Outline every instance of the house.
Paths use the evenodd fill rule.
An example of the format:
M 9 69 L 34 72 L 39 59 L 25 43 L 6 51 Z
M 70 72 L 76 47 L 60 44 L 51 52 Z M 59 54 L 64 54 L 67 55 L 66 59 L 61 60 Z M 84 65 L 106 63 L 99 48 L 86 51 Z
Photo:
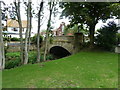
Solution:
M 57 28 L 56 36 L 57 35 L 58 36 L 62 36 L 64 33 L 65 24 L 66 23 L 62 22 L 59 27 L 60 28 Z
M 54 30 L 51 31 L 50 35 L 55 36 L 62 36 L 64 32 L 65 23 L 63 21 L 58 28 Z M 41 34 L 44 38 L 46 35 L 46 31 L 42 31 Z
M 6 24 L 5 28 L 3 32 L 6 36 L 7 34 L 7 38 L 8 37 L 14 38 L 13 37 L 19 38 L 19 25 L 17 20 L 8 19 L 6 22 Z M 23 37 L 24 38 L 25 38 L 25 34 L 27 26 L 27 20 L 22 20 L 22 31 L 23 35 L 22 33 Z M 32 33 L 32 37 L 33 35 L 35 33 Z
M 66 23 L 62 22 L 59 27 L 55 30 L 53 30 L 53 35 L 56 36 L 62 36 L 64 33 L 65 24 Z
M 62 22 L 58 28 L 54 30 L 52 30 L 51 35 L 54 36 L 60 36 L 64 35 L 65 26 L 66 26 L 64 22 Z M 72 36 L 74 34 L 72 29 L 72 32 L 69 32 L 65 35 Z M 46 32 L 44 31 L 42 31 L 41 34 L 44 38 L 46 36 Z

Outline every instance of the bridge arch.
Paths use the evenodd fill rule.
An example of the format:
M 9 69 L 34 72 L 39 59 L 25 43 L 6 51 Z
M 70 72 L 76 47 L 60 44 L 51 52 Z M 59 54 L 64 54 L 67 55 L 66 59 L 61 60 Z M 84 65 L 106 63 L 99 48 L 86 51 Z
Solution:
M 50 48 L 49 53 L 53 55 L 57 58 L 60 58 L 65 57 L 71 55 L 71 52 L 70 52 L 65 48 L 61 46 L 54 46 Z

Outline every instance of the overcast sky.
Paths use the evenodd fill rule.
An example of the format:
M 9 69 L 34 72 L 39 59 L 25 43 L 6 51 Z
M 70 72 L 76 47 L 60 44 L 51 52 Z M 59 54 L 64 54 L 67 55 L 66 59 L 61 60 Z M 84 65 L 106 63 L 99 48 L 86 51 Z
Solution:
M 51 25 L 55 28 L 54 29 L 58 28 L 61 22 L 65 22 L 66 25 L 70 23 L 68 19 L 66 18 L 67 19 L 63 18 L 65 19 L 60 19 L 60 16 L 62 11 L 63 10 L 59 9 L 60 14 L 59 12 L 56 17 L 53 17 L 52 15 L 52 21 L 55 23 Z M 41 30 L 46 30 L 47 26 L 47 23 L 49 15 L 49 11 L 45 8 L 46 6 L 46 4 L 44 4 L 44 9 L 45 7 L 44 13 L 44 17 L 43 22 L 44 20 L 42 27 L 41 25 Z M 37 22 L 37 18 L 33 18 L 32 23 L 33 27 L 32 32 L 35 32 L 36 34 L 37 30 L 37 25 L 38 27 Z M 25 14 L 25 9 L 23 4 L 21 4 L 21 14 L 22 20 L 26 20 L 27 18 Z M 36 11 L 37 13 L 37 9 L 36 8 L 40 2 L 40 0 L 32 0 L 33 5 L 34 3 L 34 8 Z M 98 24 L 96 25 L 96 29 L 99 29 L 102 25 L 106 25 L 106 23 L 104 23 L 100 20 Z M 7 4 L 9 4 L 13 2 L 15 0 L 2 0 Z M 112 20 L 114 19 L 110 19 L 106 22 L 112 21 L 114 21 Z M 115 22 L 118 23 L 118 20 L 114 20 Z M 20 0 L 22 1 L 24 0 L 22 0 Z M 26 1 L 28 0 L 25 0 Z

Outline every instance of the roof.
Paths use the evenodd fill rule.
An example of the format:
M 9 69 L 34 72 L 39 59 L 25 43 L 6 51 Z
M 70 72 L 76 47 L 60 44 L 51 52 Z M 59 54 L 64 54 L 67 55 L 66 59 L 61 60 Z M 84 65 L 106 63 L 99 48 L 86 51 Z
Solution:
M 13 20 L 9 19 L 7 21 L 7 27 L 10 27 L 19 28 L 19 25 L 17 20 Z M 22 20 L 22 26 L 23 28 L 27 28 L 27 21 L 26 20 Z

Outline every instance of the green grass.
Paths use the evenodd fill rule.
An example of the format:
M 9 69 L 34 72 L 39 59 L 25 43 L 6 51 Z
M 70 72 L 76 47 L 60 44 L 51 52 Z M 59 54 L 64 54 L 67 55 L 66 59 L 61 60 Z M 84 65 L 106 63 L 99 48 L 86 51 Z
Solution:
M 79 52 L 81 53 L 57 60 L 36 64 L 30 64 L 8 70 L 4 70 L 2 74 L 3 74 L 3 85 L 2 83 L 3 88 L 117 88 L 118 86 L 118 55 L 114 53 L 106 52 Z
M 2 71 L 0 69 L 0 90 L 2 89 Z

